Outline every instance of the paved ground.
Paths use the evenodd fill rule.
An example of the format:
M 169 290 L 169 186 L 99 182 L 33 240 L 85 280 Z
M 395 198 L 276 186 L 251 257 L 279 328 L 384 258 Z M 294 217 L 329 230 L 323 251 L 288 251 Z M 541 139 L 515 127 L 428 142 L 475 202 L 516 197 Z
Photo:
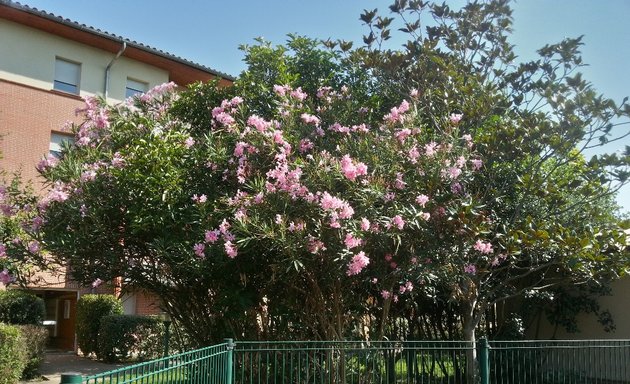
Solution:
M 90 375 L 118 368 L 126 364 L 108 364 L 78 356 L 74 353 L 54 352 L 46 353 L 44 361 L 40 367 L 40 372 L 43 377 L 32 381 L 24 382 L 31 384 L 39 383 L 56 384 L 60 382 L 61 374 L 66 373 L 75 372 L 84 375 Z

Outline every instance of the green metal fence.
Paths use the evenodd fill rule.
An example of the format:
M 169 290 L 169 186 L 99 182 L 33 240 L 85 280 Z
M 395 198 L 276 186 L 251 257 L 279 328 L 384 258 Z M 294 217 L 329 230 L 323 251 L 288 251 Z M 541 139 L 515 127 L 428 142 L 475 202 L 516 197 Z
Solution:
M 78 381 L 75 376 L 62 376 L 61 383 L 66 384 L 76 384 L 80 383 L 93 384 L 174 384 L 182 383 L 193 384 L 221 384 L 233 382 L 232 375 L 233 345 L 229 339 L 225 343 L 149 361 L 94 375 L 83 377 Z
M 450 383 L 513 384 L 615 384 L 630 383 L 630 340 L 536 341 L 487 341 L 483 339 L 473 348 L 473 343 L 454 341 L 386 341 L 374 342 L 358 341 L 316 342 L 255 342 L 227 340 L 225 343 L 115 370 L 92 376 L 62 376 L 62 384 L 127 384 L 152 384 L 173 383 L 208 384 L 220 383 L 231 384 L 331 384 L 335 383 L 370 384 Z M 468 362 L 474 355 L 475 380 L 466 371 Z
M 553 341 L 494 341 L 489 343 L 489 382 L 495 384 L 529 383 L 536 384 L 550 384 L 561 383 L 582 384 L 601 383 L 605 384 L 620 383 L 630 383 L 630 340 L 555 340 Z
M 235 351 L 234 376 L 236 384 L 316 383 L 320 384 L 337 383 L 461 383 L 465 380 L 466 354 L 473 349 L 472 343 L 445 341 L 428 342 L 424 341 L 386 342 L 338 341 L 340 342 L 237 342 Z

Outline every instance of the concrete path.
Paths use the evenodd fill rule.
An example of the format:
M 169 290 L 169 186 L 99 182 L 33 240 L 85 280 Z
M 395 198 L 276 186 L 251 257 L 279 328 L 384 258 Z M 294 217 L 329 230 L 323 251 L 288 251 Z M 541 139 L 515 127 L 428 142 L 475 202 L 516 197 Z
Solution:
M 60 382 L 61 374 L 73 372 L 83 375 L 90 375 L 111 370 L 122 367 L 129 364 L 108 364 L 79 356 L 73 353 L 55 352 L 50 352 L 45 354 L 45 358 L 40 368 L 40 372 L 43 378 L 21 383 L 26 383 L 33 384 L 37 383 L 56 384 Z

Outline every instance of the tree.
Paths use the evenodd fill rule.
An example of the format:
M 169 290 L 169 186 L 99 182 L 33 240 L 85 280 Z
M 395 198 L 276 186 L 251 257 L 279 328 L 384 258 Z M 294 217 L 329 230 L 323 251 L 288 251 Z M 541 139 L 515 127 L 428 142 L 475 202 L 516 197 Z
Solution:
M 360 336 L 375 339 L 386 337 L 393 317 L 403 317 L 410 325 L 429 304 L 459 322 L 450 333 L 474 342 L 476 329 L 492 305 L 530 293 L 578 284 L 601 284 L 628 271 L 628 250 L 624 224 L 615 217 L 612 197 L 617 186 L 626 182 L 628 156 L 597 156 L 587 162 L 582 152 L 597 135 L 609 142 L 613 117 L 628 118 L 629 108 L 595 95 L 590 85 L 572 73 L 580 64 L 577 39 L 541 49 L 542 60 L 515 67 L 506 35 L 511 22 L 507 2 L 472 3 L 455 13 L 446 6 L 400 1 L 391 6 L 413 37 L 400 52 L 373 48 L 377 34 L 385 41 L 392 20 L 367 11 L 361 18 L 372 30 L 365 47 L 352 50 L 347 42 L 327 42 L 330 51 L 305 38 L 293 37 L 285 48 L 262 43 L 245 49 L 249 68 L 229 90 L 212 84 L 197 85 L 179 94 L 166 85 L 113 108 L 95 99 L 87 100 L 85 123 L 75 128 L 77 144 L 65 147 L 59 163 L 41 172 L 53 188 L 42 207 L 45 220 L 43 242 L 58 258 L 73 265 L 76 278 L 85 281 L 123 276 L 129 286 L 142 287 L 163 297 L 168 312 L 201 344 L 226 337 L 339 339 Z M 438 21 L 422 36 L 407 17 L 425 9 Z
M 47 267 L 42 261 L 44 254 L 40 244 L 31 234 L 39 231 L 43 221 L 37 214 L 37 200 L 29 185 L 24 186 L 19 175 L 15 174 L 9 177 L 4 170 L 0 170 L 0 282 L 5 286 L 12 284 L 24 285 L 31 280 L 36 269 Z

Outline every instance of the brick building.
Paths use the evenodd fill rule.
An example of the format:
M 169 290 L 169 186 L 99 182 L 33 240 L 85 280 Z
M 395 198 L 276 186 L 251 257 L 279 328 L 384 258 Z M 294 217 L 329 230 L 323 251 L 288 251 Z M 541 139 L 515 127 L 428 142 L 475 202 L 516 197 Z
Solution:
M 74 139 L 64 128 L 67 121 L 80 122 L 74 111 L 84 103 L 82 97 L 97 95 L 104 97 L 109 103 L 117 103 L 132 95 L 144 92 L 156 85 L 171 81 L 181 86 L 195 82 L 220 78 L 222 84 L 229 85 L 233 79 L 227 75 L 154 48 L 117 36 L 8 0 L 0 0 L 0 154 L 0 167 L 8 172 L 20 171 L 24 179 L 32 181 L 36 190 L 43 191 L 35 166 L 45 155 L 59 151 L 61 142 Z M 66 276 L 66 270 L 40 274 L 40 281 L 29 288 L 46 300 L 46 324 L 50 327 L 52 346 L 61 349 L 75 349 L 75 324 L 76 302 L 81 294 L 92 291 L 92 287 L 82 287 Z M 145 293 L 135 292 L 121 296 L 127 314 L 150 314 L 159 312 L 158 299 Z M 120 282 L 113 281 L 98 288 L 100 292 L 108 291 L 120 294 Z

